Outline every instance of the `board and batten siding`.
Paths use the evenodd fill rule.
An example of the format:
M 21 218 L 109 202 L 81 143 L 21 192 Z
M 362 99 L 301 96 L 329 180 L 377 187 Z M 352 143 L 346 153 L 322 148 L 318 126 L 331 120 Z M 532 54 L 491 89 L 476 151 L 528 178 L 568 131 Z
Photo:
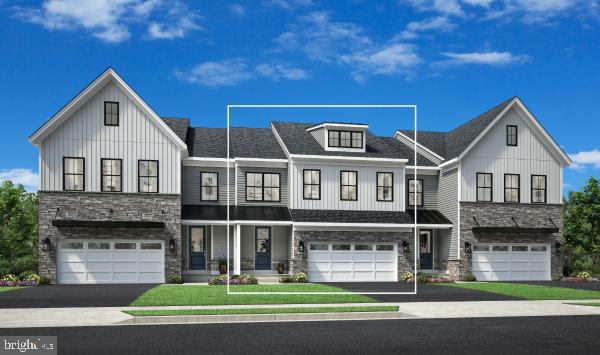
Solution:
M 288 169 L 284 168 L 269 168 L 245 166 L 238 166 L 237 171 L 238 176 L 237 181 L 237 192 L 238 196 L 237 201 L 237 205 L 275 205 L 279 206 L 288 204 Z M 275 173 L 280 174 L 280 201 L 276 202 L 268 201 L 246 201 L 246 173 Z
M 439 259 L 450 259 L 458 257 L 458 169 L 454 168 L 449 170 L 440 172 L 438 192 L 438 211 L 440 212 L 454 224 L 450 234 L 446 232 L 439 233 L 438 242 L 438 247 Z
M 316 164 L 295 163 L 292 170 L 293 176 L 292 180 L 293 186 L 293 209 L 353 210 L 398 211 L 404 211 L 405 205 L 404 196 L 404 168 L 348 165 Z M 321 170 L 321 200 L 305 200 L 303 194 L 303 169 Z M 358 171 L 358 201 L 341 201 L 340 196 L 340 171 Z M 376 172 L 393 172 L 393 202 L 376 201 Z
M 418 208 L 429 209 L 437 209 L 438 205 L 438 175 L 433 175 L 417 174 L 417 180 L 423 180 L 423 206 L 418 206 Z M 408 185 L 409 187 L 408 181 L 414 179 L 414 170 L 408 168 L 407 172 L 405 185 L 407 189 L 406 198 L 405 202 L 408 207 L 412 208 L 413 206 L 408 205 L 409 194 Z
M 221 167 L 182 166 L 182 203 L 185 204 L 227 205 L 227 168 Z M 201 200 L 201 172 L 209 172 L 218 173 L 218 201 L 205 201 Z M 232 206 L 235 202 L 235 172 L 233 168 L 230 168 L 230 173 L 229 177 L 230 181 L 230 203 Z
M 531 203 L 531 175 L 547 175 L 547 203 L 562 204 L 561 187 L 561 165 L 544 141 L 542 137 L 537 134 L 517 109 L 512 108 L 490 130 L 486 135 L 461 161 L 461 201 L 476 201 L 476 173 L 493 173 L 493 202 L 504 202 L 504 174 L 520 174 L 520 203 Z M 506 125 L 516 125 L 518 129 L 518 145 L 515 147 L 506 145 Z
M 181 153 L 179 148 L 160 126 L 144 113 L 142 109 L 111 81 L 89 100 L 61 125 L 44 139 L 40 145 L 40 190 L 63 191 L 63 157 L 85 157 L 85 191 L 101 192 L 101 158 L 122 159 L 122 191 L 128 193 L 138 191 L 138 160 L 159 160 L 159 193 L 180 194 L 180 169 Z M 119 102 L 119 126 L 104 126 L 104 101 L 112 101 Z

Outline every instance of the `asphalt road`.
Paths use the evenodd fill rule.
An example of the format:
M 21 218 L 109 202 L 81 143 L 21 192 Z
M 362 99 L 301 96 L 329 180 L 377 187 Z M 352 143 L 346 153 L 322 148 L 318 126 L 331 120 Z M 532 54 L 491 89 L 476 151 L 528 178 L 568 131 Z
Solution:
M 600 316 L 579 316 L 575 317 L 540 317 L 410 320 L 268 323 L 189 325 L 135 326 L 25 329 L 0 329 L 0 335 L 58 335 L 58 354 L 171 354 L 256 353 L 264 354 L 275 353 L 436 353 L 440 354 L 455 353 L 483 354 L 491 353 L 508 354 L 567 353 L 576 354 L 597 353 L 600 348 Z

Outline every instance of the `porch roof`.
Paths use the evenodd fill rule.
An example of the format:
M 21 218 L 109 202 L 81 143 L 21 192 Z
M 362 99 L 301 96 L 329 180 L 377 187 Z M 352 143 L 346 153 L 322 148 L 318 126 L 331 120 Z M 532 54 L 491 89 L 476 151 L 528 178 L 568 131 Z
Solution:
M 379 224 L 414 224 L 414 211 L 365 211 L 343 210 L 320 210 L 296 209 L 291 211 L 294 222 L 334 223 Z M 437 225 L 435 224 L 446 225 L 453 223 L 437 210 L 425 210 L 419 209 L 417 212 L 417 224 Z
M 63 219 L 53 219 L 52 222 L 52 226 L 57 227 L 87 227 L 110 228 L 165 228 L 165 223 L 161 221 L 125 221 L 103 220 L 85 220 Z
M 290 213 L 287 207 L 279 206 L 230 206 L 229 211 L 229 221 L 292 221 Z M 223 221 L 227 220 L 227 206 L 217 205 L 182 205 L 182 219 L 189 220 Z
M 476 216 L 472 216 L 475 226 L 472 228 L 473 232 L 486 233 L 559 233 L 559 228 L 551 218 L 547 217 L 530 218 L 518 216 L 503 215 L 491 222 L 486 220 L 481 222 Z

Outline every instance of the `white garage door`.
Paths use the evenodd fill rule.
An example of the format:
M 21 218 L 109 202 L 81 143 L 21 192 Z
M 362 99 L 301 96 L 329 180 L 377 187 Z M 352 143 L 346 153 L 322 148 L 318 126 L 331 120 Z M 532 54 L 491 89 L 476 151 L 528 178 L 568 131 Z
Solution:
M 70 240 L 59 243 L 58 264 L 58 282 L 64 284 L 101 283 L 164 283 L 164 243 L 159 241 L 116 241 L 104 240 L 76 241 Z
M 311 282 L 358 282 L 381 281 L 397 281 L 397 252 L 395 244 L 354 244 L 332 243 L 310 243 L 308 254 L 308 277 Z
M 473 246 L 472 259 L 472 271 L 474 276 L 480 281 L 500 281 L 523 280 L 551 280 L 550 267 L 550 245 L 530 244 L 476 244 Z

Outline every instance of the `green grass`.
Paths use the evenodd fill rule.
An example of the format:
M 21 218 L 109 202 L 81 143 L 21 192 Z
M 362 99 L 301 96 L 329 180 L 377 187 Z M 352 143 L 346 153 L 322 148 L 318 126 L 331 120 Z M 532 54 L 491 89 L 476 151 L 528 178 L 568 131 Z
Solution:
M 361 303 L 376 302 L 372 298 L 362 295 L 354 294 L 342 289 L 325 285 L 313 284 L 283 284 L 279 285 L 256 285 L 230 286 L 230 292 L 349 292 L 345 294 L 325 295 L 321 294 L 309 295 L 282 295 L 278 294 L 252 295 L 239 295 L 227 294 L 226 286 L 182 285 L 159 285 L 147 291 L 134 301 L 130 306 L 165 306 L 210 305 L 277 304 L 337 303 Z
M 516 283 L 507 283 L 491 282 L 487 283 L 466 283 L 436 284 L 445 287 L 453 287 L 493 293 L 529 300 L 567 300 L 590 299 L 600 299 L 600 291 L 576 289 L 563 287 L 557 287 Z
M 571 303 L 569 304 L 576 305 L 591 306 L 596 307 L 600 307 L 600 303 L 597 303 L 591 302 L 589 303 Z
M 291 308 L 287 307 L 283 308 L 254 308 L 232 309 L 208 309 L 186 310 L 153 310 L 125 311 L 123 312 L 133 316 L 170 316 L 203 315 L 228 315 L 251 314 L 268 314 L 311 313 L 325 313 L 348 312 L 398 312 L 399 306 L 340 306 L 338 307 L 300 307 Z
M 14 290 L 18 290 L 28 288 L 31 286 L 7 286 L 5 287 L 0 287 L 0 293 Z

